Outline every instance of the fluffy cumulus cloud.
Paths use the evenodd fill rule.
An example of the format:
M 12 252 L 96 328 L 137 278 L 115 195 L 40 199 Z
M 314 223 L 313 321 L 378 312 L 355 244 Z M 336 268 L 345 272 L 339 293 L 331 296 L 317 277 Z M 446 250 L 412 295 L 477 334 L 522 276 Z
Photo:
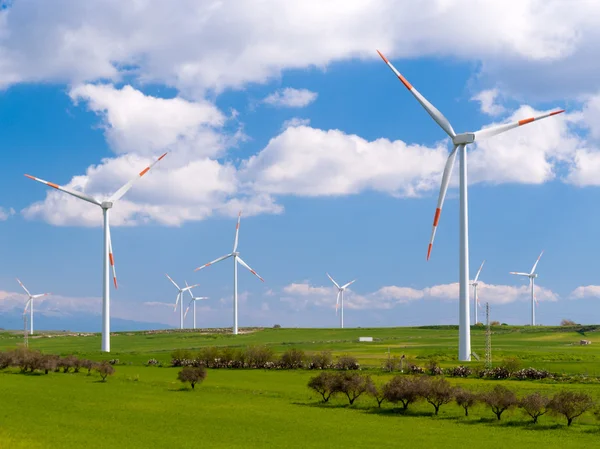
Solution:
M 356 310 L 366 310 L 391 309 L 411 302 L 424 300 L 433 301 L 458 301 L 459 287 L 458 283 L 451 283 L 416 289 L 411 287 L 393 286 L 385 286 L 373 292 L 365 294 L 358 294 L 348 287 L 344 297 L 345 307 Z M 334 287 L 313 286 L 306 282 L 288 284 L 280 293 L 280 300 L 294 310 L 302 310 L 310 306 L 335 308 L 337 291 Z M 528 285 L 518 286 L 496 285 L 480 282 L 479 289 L 479 296 L 484 298 L 492 304 L 502 305 L 520 301 L 530 301 L 530 289 Z M 538 286 L 536 290 L 536 300 L 540 302 L 545 301 L 555 301 L 559 299 L 557 294 L 548 289 Z
M 571 292 L 570 297 L 572 299 L 595 298 L 600 298 L 600 286 L 592 285 L 586 286 L 580 286 L 575 289 Z
M 272 106 L 281 107 L 299 108 L 304 107 L 315 101 L 318 95 L 317 93 L 306 89 L 285 88 L 279 90 L 268 96 L 263 101 L 264 103 Z
M 34 311 L 45 315 L 60 316 L 76 315 L 80 313 L 87 314 L 93 313 L 100 314 L 102 302 L 100 298 L 76 298 L 57 295 L 49 295 L 35 299 L 35 306 Z M 0 290 L 0 312 L 9 314 L 12 313 L 23 313 L 24 307 L 29 297 L 25 293 L 10 291 L 4 291 Z M 37 292 L 32 292 L 32 294 L 37 294 Z
M 4 208 L 0 207 L 0 221 L 4 221 L 8 219 L 13 215 L 15 214 L 15 210 L 12 208 Z
M 472 100 L 480 103 L 480 108 L 483 113 L 489 115 L 494 116 L 499 115 L 505 112 L 506 108 L 502 104 L 498 102 L 499 92 L 500 91 L 496 88 L 481 91 L 472 97 Z
M 579 94 L 594 84 L 600 61 L 594 54 L 600 39 L 600 4 L 592 1 L 579 2 L 576 7 L 562 0 L 498 0 L 482 2 L 475 0 L 426 0 L 417 4 L 409 0 L 400 2 L 347 0 L 291 2 L 274 1 L 229 3 L 209 0 L 182 0 L 175 5 L 159 0 L 127 2 L 116 0 L 54 0 L 48 1 L 20 0 L 3 12 L 0 22 L 0 83 L 6 85 L 17 82 L 58 81 L 77 82 L 134 77 L 142 81 L 168 84 L 188 94 L 199 95 L 207 89 L 239 88 L 250 82 L 261 82 L 280 75 L 283 70 L 326 66 L 332 62 L 358 58 L 377 59 L 374 49 L 379 48 L 394 58 L 439 55 L 481 61 L 482 74 L 525 92 L 542 88 L 549 95 Z

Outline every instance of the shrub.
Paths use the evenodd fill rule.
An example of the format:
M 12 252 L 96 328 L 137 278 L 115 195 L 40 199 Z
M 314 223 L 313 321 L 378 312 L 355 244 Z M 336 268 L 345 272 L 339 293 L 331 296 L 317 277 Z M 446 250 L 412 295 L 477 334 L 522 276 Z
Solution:
M 118 365 L 120 362 L 120 360 L 118 359 L 111 359 L 107 362 L 111 365 Z
M 218 368 L 220 361 L 220 353 L 219 348 L 207 346 L 200 349 L 196 355 L 191 361 L 186 364 L 181 366 L 204 366 L 210 368 Z
M 541 379 L 552 378 L 553 376 L 551 373 L 545 370 L 538 370 L 532 367 L 528 368 L 522 369 L 512 373 L 510 377 L 520 380 L 537 380 Z
M 12 363 L 12 354 L 8 352 L 0 352 L 0 370 L 8 368 Z
M 578 324 L 573 321 L 569 319 L 562 319 L 560 323 L 560 326 L 575 326 Z
M 514 357 L 509 357 L 505 359 L 504 359 L 501 366 L 507 370 L 511 374 L 521 369 L 522 363 L 518 358 Z
M 267 368 L 272 361 L 274 357 L 274 353 L 272 349 L 268 347 L 263 345 L 264 346 L 251 346 L 246 349 L 246 355 L 247 361 L 249 366 L 253 368 Z
M 432 359 L 428 361 L 427 366 L 427 370 L 428 374 L 433 375 L 431 376 L 442 375 L 444 371 L 440 368 L 439 364 L 436 360 Z
M 153 358 L 148 360 L 146 365 L 149 366 L 158 366 L 159 364 L 158 360 L 157 360 Z
M 280 329 L 281 327 L 281 325 L 277 324 L 276 324 L 272 327 L 275 329 Z
M 407 372 L 411 374 L 424 374 L 425 372 L 424 368 L 421 367 L 417 365 L 413 364 L 409 362 L 407 369 Z
M 335 390 L 345 394 L 349 400 L 349 404 L 352 405 L 356 399 L 364 393 L 369 390 L 369 386 L 373 384 L 369 376 L 363 376 L 357 373 L 353 373 L 346 372 L 336 374 L 336 381 Z
M 494 368 L 481 370 L 478 374 L 480 378 L 481 377 L 496 379 L 507 379 L 510 377 L 510 373 L 506 367 L 503 366 L 499 366 Z
M 311 378 L 308 383 L 308 387 L 319 393 L 322 397 L 324 402 L 328 402 L 331 396 L 335 395 L 338 391 L 336 383 L 337 377 L 335 373 L 327 372 L 321 372 L 316 376 Z
M 453 377 L 458 377 L 465 378 L 471 375 L 473 373 L 472 372 L 471 368 L 464 366 L 461 365 L 459 366 L 447 369 L 446 372 L 449 375 Z
M 491 407 L 491 408 L 499 421 L 503 412 L 516 406 L 518 402 L 515 393 L 511 390 L 501 385 L 497 385 L 491 390 L 482 394 L 481 399 L 484 403 Z
M 356 370 L 360 368 L 358 361 L 355 357 L 347 354 L 338 357 L 337 363 L 335 365 L 335 369 L 350 370 Z
M 102 379 L 103 382 L 105 382 L 107 377 L 114 374 L 114 369 L 113 365 L 105 361 L 97 365 L 96 365 L 95 369 L 99 374 Z
M 393 357 L 385 359 L 382 364 L 382 369 L 389 372 L 393 372 L 395 370 L 400 370 L 401 364 L 401 359 L 397 356 L 393 356 Z
M 534 423 L 538 423 L 538 418 L 543 415 L 548 411 L 548 407 L 550 400 L 549 398 L 543 395 L 538 392 L 536 392 L 520 399 L 518 404 L 520 408 L 522 408 L 525 413 L 531 417 Z
M 175 367 L 184 366 L 190 365 L 193 358 L 191 351 L 184 349 L 177 349 L 171 353 L 171 365 Z
M 304 367 L 304 361 L 306 357 L 304 351 L 294 348 L 290 348 L 283 353 L 281 357 L 281 366 L 286 369 L 298 369 Z
M 385 400 L 394 404 L 401 402 L 403 406 L 403 410 L 406 410 L 410 404 L 418 401 L 421 397 L 421 379 L 414 377 L 396 376 L 383 386 L 384 392 Z
M 192 367 L 188 366 L 183 368 L 178 374 L 178 380 L 184 383 L 190 383 L 192 389 L 195 389 L 195 384 L 200 383 L 206 378 L 207 374 L 206 370 L 203 366 L 196 367 Z
M 478 395 L 471 391 L 460 388 L 457 388 L 454 395 L 456 403 L 463 408 L 465 412 L 465 416 L 469 416 L 469 408 L 473 406 L 477 403 L 479 399 Z
M 563 415 L 567 420 L 567 425 L 570 426 L 573 420 L 594 407 L 594 402 L 588 394 L 568 391 L 561 391 L 553 396 L 548 405 L 548 407 L 553 414 L 558 415 Z
M 309 365 L 309 369 L 326 369 L 332 367 L 332 356 L 330 351 L 322 351 L 311 356 L 311 361 Z
M 454 389 L 446 379 L 442 378 L 435 379 L 431 378 L 426 378 L 422 380 L 421 387 L 421 393 L 425 400 L 433 406 L 435 411 L 434 415 L 438 415 L 439 409 L 441 406 L 450 402 L 454 399 Z

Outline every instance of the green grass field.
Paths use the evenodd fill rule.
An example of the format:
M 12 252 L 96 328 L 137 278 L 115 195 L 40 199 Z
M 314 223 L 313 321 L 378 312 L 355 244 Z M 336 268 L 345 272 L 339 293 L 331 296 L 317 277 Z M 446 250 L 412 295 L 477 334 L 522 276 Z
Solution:
M 57 336 L 30 339 L 30 347 L 47 353 L 76 354 L 97 360 L 119 358 L 115 376 L 103 384 L 97 375 L 52 373 L 48 375 L 21 374 L 13 368 L 0 372 L 0 448 L 92 447 L 96 448 L 203 447 L 364 447 L 407 444 L 417 447 L 460 447 L 467 442 L 474 447 L 528 447 L 541 444 L 547 447 L 593 447 L 600 436 L 600 423 L 590 414 L 583 416 L 569 429 L 559 418 L 543 416 L 538 425 L 530 425 L 518 410 L 508 412 L 499 423 L 486 407 L 479 405 L 467 419 L 454 403 L 443 406 L 438 417 L 431 417 L 433 409 L 428 403 L 418 403 L 404 416 L 385 403 L 379 411 L 373 398 L 363 396 L 351 407 L 340 397 L 321 405 L 318 396 L 306 388 L 306 383 L 314 373 L 309 371 L 209 370 L 207 380 L 193 392 L 177 381 L 177 368 L 144 366 L 148 359 L 155 358 L 168 365 L 171 350 L 178 348 L 197 348 L 208 345 L 224 346 L 269 345 L 279 353 L 292 346 L 310 352 L 329 349 L 335 354 L 354 354 L 377 382 L 390 378 L 378 369 L 390 348 L 392 355 L 405 354 L 422 365 L 433 355 L 444 366 L 457 366 L 457 328 L 391 328 L 382 329 L 268 329 L 237 336 L 178 332 L 158 334 L 132 333 L 114 334 L 110 357 L 99 353 L 100 336 L 71 337 Z M 499 327 L 493 337 L 493 358 L 498 361 L 507 356 L 517 356 L 527 365 L 558 372 L 600 375 L 600 341 L 595 332 L 580 333 L 566 329 Z M 540 381 L 504 381 L 506 385 L 522 393 L 534 391 L 554 392 L 560 388 L 582 390 L 600 400 L 600 384 L 556 384 Z M 23 342 L 20 334 L 0 333 L 0 349 L 10 349 Z M 472 379 L 451 380 L 473 389 L 490 388 L 499 381 Z M 483 357 L 484 331 L 473 329 L 473 350 Z M 358 336 L 374 336 L 374 343 L 357 343 Z M 591 346 L 578 346 L 581 338 L 593 341 Z

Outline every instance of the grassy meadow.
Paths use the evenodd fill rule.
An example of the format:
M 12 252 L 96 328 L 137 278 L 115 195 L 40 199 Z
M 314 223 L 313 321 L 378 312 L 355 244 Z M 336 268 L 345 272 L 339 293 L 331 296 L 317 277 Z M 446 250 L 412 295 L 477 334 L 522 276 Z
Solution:
M 479 404 L 466 418 L 461 408 L 452 403 L 441 407 L 439 417 L 432 417 L 433 408 L 425 402 L 414 404 L 405 416 L 386 403 L 379 410 L 371 397 L 361 396 L 351 408 L 342 395 L 322 405 L 319 396 L 305 386 L 314 372 L 303 370 L 208 370 L 208 378 L 193 391 L 176 380 L 179 368 L 168 367 L 171 351 L 178 348 L 199 348 L 206 345 L 227 346 L 268 345 L 279 353 L 290 347 L 302 349 L 308 353 L 329 349 L 335 354 L 353 354 L 378 384 L 391 378 L 379 368 L 390 350 L 392 355 L 404 355 L 423 366 L 433 356 L 444 366 L 456 366 L 458 330 L 453 327 L 426 328 L 327 329 L 263 329 L 236 336 L 206 332 L 122 333 L 113 335 L 111 355 L 100 354 L 100 336 L 62 336 L 57 333 L 30 339 L 30 347 L 46 353 L 73 354 L 96 360 L 119 358 L 115 374 L 104 384 L 96 373 L 19 374 L 18 369 L 0 370 L 0 448 L 92 447 L 97 448 L 199 447 L 372 447 L 384 445 L 410 444 L 414 447 L 460 447 L 467 441 L 475 447 L 529 447 L 533 445 L 568 448 L 594 445 L 600 436 L 600 422 L 591 414 L 583 415 L 568 429 L 560 418 L 542 416 L 538 425 L 530 425 L 518 409 L 507 412 L 499 423 L 488 408 Z M 499 362 L 503 357 L 517 356 L 524 365 L 557 372 L 600 376 L 600 340 L 593 329 L 536 328 L 499 326 L 493 334 L 493 358 Z M 482 391 L 502 382 L 522 394 L 535 391 L 552 393 L 560 389 L 584 390 L 600 401 L 600 383 L 558 384 L 547 381 L 501 381 L 470 379 L 450 379 L 451 383 Z M 4 333 L 0 335 L 0 350 L 11 349 L 22 343 L 22 334 Z M 484 330 L 473 328 L 473 351 L 484 357 Z M 164 367 L 144 366 L 151 357 L 163 362 Z M 358 336 L 373 336 L 376 342 L 358 343 Z M 588 347 L 578 345 L 581 338 L 593 341 Z

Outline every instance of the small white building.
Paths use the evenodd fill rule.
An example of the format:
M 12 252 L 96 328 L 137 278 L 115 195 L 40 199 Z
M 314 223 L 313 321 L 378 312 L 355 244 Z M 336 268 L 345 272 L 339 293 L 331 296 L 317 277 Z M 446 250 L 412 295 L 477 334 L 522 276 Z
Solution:
M 359 337 L 359 342 L 373 342 L 373 337 Z
M 580 345 L 590 345 L 591 343 L 591 341 L 589 340 L 580 340 Z

